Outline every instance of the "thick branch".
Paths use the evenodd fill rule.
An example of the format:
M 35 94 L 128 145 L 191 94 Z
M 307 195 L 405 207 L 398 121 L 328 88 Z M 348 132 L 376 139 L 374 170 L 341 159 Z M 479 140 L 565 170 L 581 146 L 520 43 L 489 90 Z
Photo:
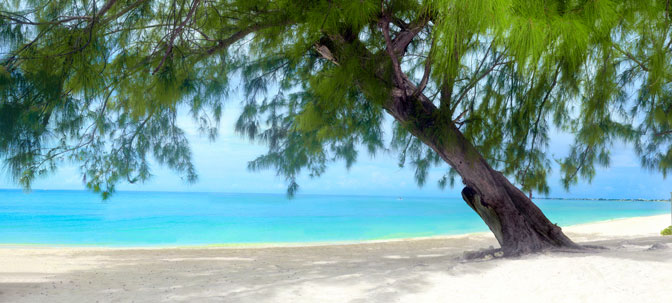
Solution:
M 113 5 L 118 1 L 116 0 L 108 0 L 105 4 L 100 10 L 96 16 L 96 18 L 99 18 L 104 15 L 107 11 L 111 9 Z
M 383 7 L 381 8 L 383 16 L 380 20 L 379 25 L 385 38 L 386 50 L 392 62 L 393 67 L 394 77 L 397 87 L 401 88 L 404 93 L 407 93 L 404 85 L 406 77 L 401 69 L 399 58 L 403 56 L 407 47 L 412 41 L 422 30 L 427 24 L 430 18 L 423 16 L 411 24 L 407 24 L 402 20 L 396 19 L 387 15 Z M 426 62 L 425 73 L 419 87 L 414 91 L 410 95 L 417 96 L 425 87 L 429 77 L 429 70 L 431 67 L 431 60 L 428 58 Z M 391 21 L 398 24 L 402 30 L 398 33 L 394 39 L 391 38 L 389 26 Z
M 380 20 L 380 26 L 385 39 L 386 45 L 386 50 L 392 62 L 394 77 L 397 86 L 402 88 L 405 94 L 404 83 L 403 78 L 398 56 L 394 46 L 390 37 L 389 26 L 389 21 L 386 16 Z
M 396 54 L 403 55 L 407 47 L 412 41 L 422 30 L 427 25 L 430 20 L 428 16 L 423 15 L 417 20 L 404 29 L 399 33 L 395 37 L 392 42 L 392 49 Z

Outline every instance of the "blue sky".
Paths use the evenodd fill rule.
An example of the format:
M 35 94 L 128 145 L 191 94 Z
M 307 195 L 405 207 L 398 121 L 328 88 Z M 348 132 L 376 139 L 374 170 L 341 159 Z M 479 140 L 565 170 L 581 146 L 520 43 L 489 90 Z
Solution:
M 155 165 L 152 170 L 154 177 L 145 184 L 120 184 L 117 190 L 158 191 L 179 191 L 284 193 L 286 188 L 283 177 L 277 177 L 273 171 L 252 172 L 247 170 L 247 162 L 264 152 L 265 148 L 240 137 L 232 131 L 239 109 L 232 106 L 227 109 L 223 118 L 219 137 L 215 142 L 211 142 L 206 138 L 199 135 L 190 118 L 184 117 L 180 119 L 180 123 L 189 136 L 196 166 L 199 174 L 199 181 L 195 184 L 187 184 L 171 171 Z M 328 170 L 321 178 L 313 179 L 303 176 L 299 179 L 300 193 L 321 194 L 383 195 L 404 196 L 436 196 L 459 197 L 461 188 L 457 179 L 455 188 L 439 189 L 435 182 L 444 174 L 445 168 L 436 168 L 431 171 L 427 184 L 419 189 L 413 180 L 413 170 L 409 168 L 398 168 L 396 154 L 380 153 L 373 159 L 363 150 L 357 163 L 348 171 L 341 162 L 331 165 Z M 661 174 L 647 171 L 639 167 L 639 161 L 629 146 L 616 146 L 612 151 L 612 166 L 606 169 L 599 169 L 591 184 L 583 181 L 566 192 L 559 182 L 558 168 L 555 166 L 549 182 L 551 188 L 550 197 L 629 198 L 669 198 L 672 187 L 672 180 L 663 178 Z M 35 182 L 34 189 L 71 189 L 80 190 L 84 188 L 76 165 L 64 164 L 55 174 Z M 550 152 L 557 157 L 565 155 L 572 140 L 571 136 L 564 134 L 554 134 L 551 140 Z M 0 179 L 0 188 L 19 188 L 4 175 Z

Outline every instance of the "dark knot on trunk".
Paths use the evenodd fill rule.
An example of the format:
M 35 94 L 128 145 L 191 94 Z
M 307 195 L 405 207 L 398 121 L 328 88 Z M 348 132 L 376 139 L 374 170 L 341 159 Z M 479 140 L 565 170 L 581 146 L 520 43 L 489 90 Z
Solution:
M 478 194 L 473 188 L 466 186 L 462 189 L 461 195 L 462 194 L 464 200 L 469 201 L 474 201 L 475 198 Z
M 476 190 L 468 186 L 465 186 L 462 191 L 461 193 L 464 200 L 468 202 L 472 208 L 476 208 L 477 207 L 472 204 L 476 201 L 478 201 L 481 205 L 485 207 L 489 207 L 489 205 L 484 201 L 482 199 Z

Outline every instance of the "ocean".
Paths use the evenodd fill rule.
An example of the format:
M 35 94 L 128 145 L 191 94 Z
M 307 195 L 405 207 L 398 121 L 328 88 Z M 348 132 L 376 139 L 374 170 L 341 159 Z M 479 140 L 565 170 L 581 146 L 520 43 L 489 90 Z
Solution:
M 17 190 L 0 190 L 0 244 L 29 244 L 107 246 L 161 246 L 247 243 L 351 241 L 443 235 L 488 231 L 487 227 L 461 198 L 433 197 L 403 197 L 299 195 L 292 200 L 281 194 L 249 194 L 170 192 L 118 192 L 110 200 L 102 201 L 98 195 L 85 191 L 47 191 L 37 190 L 27 194 Z M 563 200 L 542 200 L 534 200 L 551 221 L 562 226 L 610 219 L 670 213 L 670 202 L 652 202 Z

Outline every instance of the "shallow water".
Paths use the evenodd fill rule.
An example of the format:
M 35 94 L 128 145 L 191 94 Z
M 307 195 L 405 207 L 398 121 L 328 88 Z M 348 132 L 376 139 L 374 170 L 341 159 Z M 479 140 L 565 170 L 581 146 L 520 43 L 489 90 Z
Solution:
M 459 198 L 395 197 L 301 195 L 289 201 L 284 195 L 260 194 L 140 192 L 118 192 L 109 201 L 101 201 L 100 196 L 84 191 L 34 191 L 28 194 L 12 190 L 0 190 L 0 243 L 125 246 L 186 245 L 229 243 L 305 242 L 326 241 L 345 241 L 457 234 L 489 230 L 478 216 Z M 635 202 L 568 200 L 535 200 L 537 204 L 552 221 L 562 226 L 618 218 L 670 213 L 670 202 Z

